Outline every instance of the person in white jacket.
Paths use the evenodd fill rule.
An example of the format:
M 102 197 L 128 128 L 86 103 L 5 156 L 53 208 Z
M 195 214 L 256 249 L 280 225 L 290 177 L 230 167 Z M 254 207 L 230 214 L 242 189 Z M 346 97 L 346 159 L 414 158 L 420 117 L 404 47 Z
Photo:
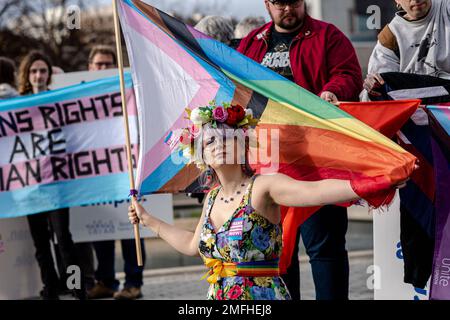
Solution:
M 441 87 L 433 87 L 433 83 L 437 83 L 444 79 L 450 79 L 450 0 L 396 0 L 399 10 L 393 19 L 382 31 L 379 35 L 377 44 L 369 61 L 369 73 L 364 84 L 365 89 L 361 97 L 363 101 L 382 99 L 386 99 L 385 91 L 389 92 L 389 97 L 393 99 L 418 98 L 430 98 L 434 96 L 433 90 L 439 91 Z M 403 281 L 412 285 L 417 288 L 424 288 L 432 272 L 434 243 L 434 239 L 431 235 L 432 231 L 428 232 L 418 221 L 419 215 L 423 220 L 432 221 L 434 217 L 422 206 L 420 201 L 416 202 L 409 200 L 413 198 L 420 199 L 421 193 L 413 184 L 408 184 L 400 195 L 400 236 L 404 266 Z M 413 116 L 413 123 L 425 126 L 429 117 L 419 108 Z M 398 83 L 390 82 L 391 75 L 383 75 L 390 72 L 403 73 L 399 82 L 403 82 L 403 88 L 399 90 Z M 400 139 L 405 144 L 411 144 L 409 134 L 412 129 L 407 129 L 400 135 Z M 428 173 L 423 165 L 415 174 L 424 179 L 428 179 Z M 410 151 L 417 157 L 422 156 L 423 148 L 416 152 L 415 148 Z M 426 134 L 423 128 L 414 134 Z M 391 94 L 397 90 L 396 96 Z M 421 83 L 414 83 L 420 79 Z
M 385 83 L 379 73 L 390 72 L 399 72 L 433 76 L 450 80 L 450 0 L 395 0 L 399 9 L 392 21 L 380 32 L 377 44 L 369 60 L 368 74 L 363 87 L 371 96 L 381 96 L 377 90 Z

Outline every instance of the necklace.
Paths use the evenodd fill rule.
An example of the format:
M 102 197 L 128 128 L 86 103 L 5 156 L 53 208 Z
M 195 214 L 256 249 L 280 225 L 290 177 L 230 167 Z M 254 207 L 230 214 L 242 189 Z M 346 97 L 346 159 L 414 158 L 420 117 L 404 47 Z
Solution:
M 226 203 L 229 203 L 234 201 L 236 196 L 238 196 L 242 194 L 241 190 L 243 189 L 241 188 L 246 186 L 245 182 L 240 184 L 240 189 L 235 192 L 231 197 L 227 198 L 226 198 L 222 196 L 221 195 L 220 200 Z M 221 187 L 220 192 L 224 193 L 223 192 L 222 189 Z

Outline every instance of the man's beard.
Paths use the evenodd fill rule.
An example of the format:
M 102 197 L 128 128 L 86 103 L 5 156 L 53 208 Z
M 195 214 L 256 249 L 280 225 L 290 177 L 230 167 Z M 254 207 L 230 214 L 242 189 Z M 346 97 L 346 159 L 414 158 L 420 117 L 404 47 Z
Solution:
M 285 15 L 277 24 L 278 26 L 286 30 L 295 30 L 299 28 L 303 23 L 303 19 L 298 18 L 300 17 L 292 16 L 288 16 L 292 19 L 288 23 Z M 276 21 L 270 12 L 269 13 L 272 19 L 272 21 Z
M 291 19 L 288 23 L 287 19 L 283 18 L 279 23 L 279 26 L 284 29 L 287 30 L 294 30 L 296 29 L 303 24 L 303 20 L 298 18 L 299 17 L 291 17 Z

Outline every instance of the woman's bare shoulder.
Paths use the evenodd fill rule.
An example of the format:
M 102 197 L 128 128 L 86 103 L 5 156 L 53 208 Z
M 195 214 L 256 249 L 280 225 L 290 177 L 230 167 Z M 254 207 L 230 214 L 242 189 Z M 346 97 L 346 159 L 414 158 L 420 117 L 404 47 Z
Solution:
M 260 174 L 255 177 L 253 188 L 253 197 L 257 199 L 258 202 L 265 203 L 270 202 L 268 197 L 269 195 L 270 189 L 275 183 L 279 183 L 279 179 L 285 175 L 278 173 L 272 174 Z
M 261 187 L 268 187 L 272 184 L 277 182 L 281 182 L 284 178 L 285 179 L 289 177 L 284 174 L 280 173 L 274 173 L 270 174 L 260 174 L 256 176 L 255 181 L 255 185 L 259 185 Z

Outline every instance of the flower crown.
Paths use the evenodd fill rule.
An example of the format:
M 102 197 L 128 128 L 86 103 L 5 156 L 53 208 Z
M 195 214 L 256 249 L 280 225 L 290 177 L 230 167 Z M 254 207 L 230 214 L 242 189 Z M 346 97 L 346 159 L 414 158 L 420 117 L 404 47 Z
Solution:
M 185 158 L 187 158 L 196 163 L 198 167 L 202 167 L 202 162 L 197 160 L 193 160 L 195 151 L 192 142 L 199 136 L 203 125 L 210 123 L 212 128 L 217 128 L 218 124 L 225 124 L 235 129 L 242 129 L 245 131 L 250 127 L 257 125 L 259 120 L 254 117 L 251 109 L 245 109 L 240 105 L 236 104 L 224 103 L 218 106 L 214 100 L 206 106 L 198 107 L 192 110 L 186 108 L 187 119 L 193 123 L 187 128 L 181 129 L 179 133 L 174 137 L 172 132 L 165 142 L 170 145 L 172 149 L 178 148 Z
M 235 128 L 247 128 L 250 126 L 255 126 L 259 121 L 253 117 L 253 113 L 251 109 L 245 109 L 241 106 L 237 104 L 224 103 L 221 105 L 216 105 L 215 101 L 213 100 L 206 106 L 195 108 L 194 110 L 186 109 L 188 115 L 188 119 L 192 121 L 194 125 L 199 126 L 203 125 L 207 123 L 211 123 L 212 127 L 216 128 L 218 123 L 223 123 Z

